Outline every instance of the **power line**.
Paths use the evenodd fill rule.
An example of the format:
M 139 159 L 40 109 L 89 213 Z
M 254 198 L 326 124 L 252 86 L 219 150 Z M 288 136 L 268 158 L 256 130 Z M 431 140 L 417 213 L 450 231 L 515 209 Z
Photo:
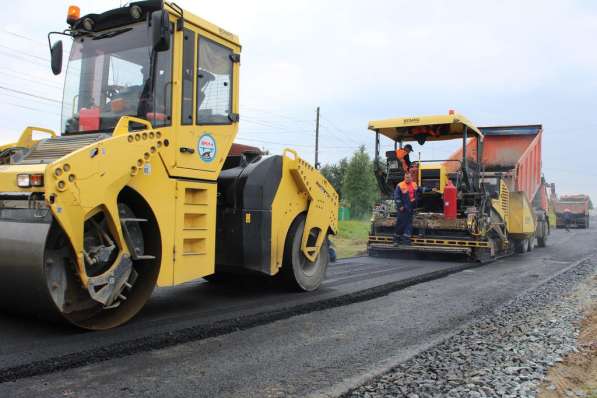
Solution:
M 14 53 L 22 54 L 22 55 L 37 59 L 45 62 L 49 62 L 50 60 L 49 58 L 35 55 L 13 48 L 0 44 L 0 47 L 5 49 L 8 50 L 16 52 Z
M 63 103 L 62 102 L 58 100 L 45 97 L 33 94 L 23 91 L 10 88 L 6 87 L 0 85 L 0 90 L 4 90 L 6 91 L 15 93 L 47 101 L 59 104 Z
M 40 81 L 43 79 L 34 79 L 20 75 L 18 72 L 13 72 L 9 70 L 2 68 L 0 68 L 0 75 L 5 74 L 7 74 L 15 78 L 41 85 L 57 89 L 61 89 L 63 88 L 59 85 L 48 82 Z
M 61 107 L 61 105 L 56 103 L 51 103 L 47 101 L 36 98 L 29 97 L 27 98 L 15 95 L 9 92 L 2 92 L 0 89 L 0 97 L 5 97 L 11 100 L 3 100 L 9 102 L 12 100 L 23 101 L 25 106 L 31 103 L 35 104 L 35 106 L 43 107 L 43 109 L 47 109 L 49 113 L 54 112 L 56 109 Z M 22 104 L 21 101 L 17 103 Z
M 3 104 L 24 109 L 38 112 L 46 114 L 50 114 L 54 116 L 60 116 L 60 114 L 56 113 L 56 114 L 43 110 L 36 108 L 30 107 L 23 105 L 7 102 Z
M 293 125 L 273 124 L 265 120 L 257 119 L 252 117 L 242 116 L 241 119 L 241 123 L 244 122 L 255 125 L 260 126 L 266 127 L 270 129 L 274 129 L 276 133 L 296 131 L 294 130 L 297 126 Z M 310 133 L 313 131 L 310 129 L 302 131 L 300 133 Z
M 47 61 L 42 61 L 44 62 L 34 59 L 27 59 L 25 56 L 12 53 L 11 52 L 6 50 L 0 49 L 0 53 L 6 54 L 4 55 L 8 57 L 9 57 L 10 60 L 17 60 L 22 61 L 27 63 L 27 65 L 35 66 L 40 67 L 45 67 L 49 66 Z
M 281 113 L 266 109 L 253 107 L 249 105 L 250 106 L 243 106 L 243 109 L 251 109 L 260 112 L 268 113 L 269 114 L 285 119 L 301 123 L 311 125 L 312 121 L 307 119 L 303 119 L 297 118 L 296 117 Z
M 240 135 L 236 138 L 247 141 L 252 141 L 269 144 L 283 146 L 291 146 L 308 148 L 312 149 L 314 147 L 311 145 L 302 144 L 284 143 L 278 142 L 258 139 L 252 138 L 247 138 L 241 137 Z M 356 147 L 352 146 L 325 146 L 321 148 L 328 149 L 353 149 Z
M 330 124 L 331 125 L 326 127 L 330 128 L 332 128 L 341 133 L 344 135 L 343 138 L 347 138 L 355 143 L 360 144 L 352 138 L 352 134 L 349 132 L 345 130 L 340 128 L 328 118 L 326 117 L 322 117 L 326 122 Z
M 39 45 L 40 46 L 47 46 L 47 43 L 41 40 L 36 39 L 26 36 L 25 35 L 10 31 L 6 29 L 2 29 L 2 33 L 4 33 L 13 36 L 30 41 L 35 43 Z
M 244 134 L 252 134 L 257 135 L 261 134 L 272 135 L 305 135 L 310 134 L 313 132 L 311 131 L 268 131 L 259 131 L 245 130 L 241 128 L 242 129 L 240 131 Z

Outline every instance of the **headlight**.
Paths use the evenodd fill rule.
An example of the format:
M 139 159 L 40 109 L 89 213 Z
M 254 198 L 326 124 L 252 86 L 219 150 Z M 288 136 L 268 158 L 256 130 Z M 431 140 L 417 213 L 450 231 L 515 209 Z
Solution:
M 30 176 L 27 174 L 20 174 L 18 175 L 17 176 L 17 186 L 23 188 L 30 187 Z
M 85 18 L 82 23 L 83 28 L 87 31 L 93 31 L 94 25 L 94 21 L 90 18 Z

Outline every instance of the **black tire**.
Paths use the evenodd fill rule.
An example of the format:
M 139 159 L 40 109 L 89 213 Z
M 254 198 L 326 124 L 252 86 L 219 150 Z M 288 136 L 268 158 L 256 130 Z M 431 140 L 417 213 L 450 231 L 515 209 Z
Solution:
M 526 239 L 522 240 L 518 240 L 518 239 L 514 241 L 514 247 L 515 253 L 522 254 L 526 253 L 528 249 L 528 240 Z
M 309 262 L 300 249 L 303 232 L 305 225 L 305 215 L 300 215 L 295 219 L 288 232 L 286 239 L 283 266 L 281 271 L 284 279 L 289 287 L 294 290 L 307 291 L 313 291 L 320 287 L 325 277 L 329 260 L 329 254 L 328 239 L 325 238 L 321 247 L 320 252 L 315 262 Z
M 382 253 L 376 249 L 368 248 L 367 255 L 370 257 L 383 257 Z
M 535 244 L 535 239 L 534 237 L 530 237 L 532 238 L 528 239 L 528 246 L 527 250 L 528 252 L 532 252 L 534 250 Z
M 235 278 L 235 274 L 225 273 L 213 273 L 215 274 L 207 275 L 202 278 L 209 282 L 215 284 L 223 284 L 232 282 L 239 279 L 240 278 Z
M 337 261 L 337 254 L 336 249 L 332 246 L 330 244 L 329 249 L 329 255 L 330 259 L 329 261 L 333 263 Z

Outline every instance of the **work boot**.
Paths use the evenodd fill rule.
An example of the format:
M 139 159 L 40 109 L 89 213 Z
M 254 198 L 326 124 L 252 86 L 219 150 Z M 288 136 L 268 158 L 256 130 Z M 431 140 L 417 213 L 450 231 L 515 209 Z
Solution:
M 395 235 L 394 236 L 394 243 L 393 241 L 394 246 L 400 246 L 402 244 L 402 240 L 401 236 Z
M 403 236 L 402 240 L 405 245 L 411 245 L 412 243 L 411 238 L 412 237 L 404 235 L 406 236 Z

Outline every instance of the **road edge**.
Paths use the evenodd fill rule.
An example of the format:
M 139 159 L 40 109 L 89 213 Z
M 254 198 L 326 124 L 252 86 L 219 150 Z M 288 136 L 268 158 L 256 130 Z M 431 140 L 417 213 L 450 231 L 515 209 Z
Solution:
M 418 349 L 400 356 L 400 358 L 394 357 L 381 362 L 381 364 L 370 371 L 366 373 L 346 379 L 329 388 L 323 389 L 311 394 L 307 395 L 308 398 L 321 398 L 340 397 L 344 396 L 356 388 L 370 381 L 387 373 L 400 364 L 409 360 L 415 356 L 432 348 L 440 344 L 470 326 L 477 319 L 472 319 L 456 329 L 451 331 L 440 338 L 429 343 Z M 581 265 L 595 257 L 597 253 L 593 253 L 571 263 L 557 273 L 542 279 L 528 288 L 523 290 L 513 298 L 502 304 L 498 307 L 506 306 L 513 302 L 518 297 L 526 294 L 534 290 L 565 273 Z

